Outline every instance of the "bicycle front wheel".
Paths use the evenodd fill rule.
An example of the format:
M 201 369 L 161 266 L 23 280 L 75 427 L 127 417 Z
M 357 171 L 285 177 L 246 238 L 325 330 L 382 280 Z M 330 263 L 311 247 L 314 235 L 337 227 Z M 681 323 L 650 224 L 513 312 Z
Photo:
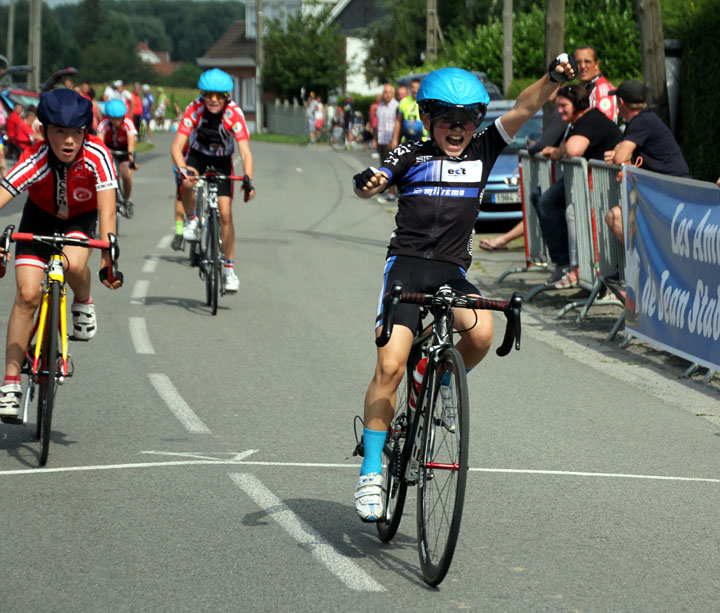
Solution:
M 383 467 L 382 474 L 385 489 L 383 493 L 384 515 L 382 520 L 376 523 L 380 541 L 389 542 L 395 535 L 399 527 L 405 503 L 408 484 L 405 478 L 405 472 L 411 445 L 406 443 L 410 438 L 411 423 L 412 417 L 409 401 L 414 371 L 421 354 L 419 348 L 413 348 L 405 369 L 405 374 L 397 390 L 395 413 L 391 423 L 385 445 L 383 449 Z
M 457 541 L 462 516 L 468 467 L 468 443 L 469 425 L 467 381 L 463 360 L 456 348 L 450 347 L 442 351 L 438 358 L 432 380 L 426 392 L 425 412 L 422 436 L 421 460 L 419 470 L 417 505 L 418 550 L 424 579 L 429 585 L 436 586 L 443 580 L 450 566 Z
M 40 440 L 40 451 L 39 464 L 44 467 L 48 457 L 51 434 L 52 418 L 56 388 L 56 373 L 58 353 L 58 336 L 60 293 L 60 286 L 56 283 L 52 283 L 50 287 L 50 300 L 48 316 L 42 342 L 40 370 L 38 374 L 39 393 L 38 398 L 38 412 L 37 435 Z
M 212 210 L 208 216 L 207 238 L 206 245 L 205 258 L 206 268 L 205 272 L 206 292 L 206 303 L 211 307 L 211 311 L 214 316 L 217 313 L 220 276 L 219 235 L 219 227 L 217 215 Z

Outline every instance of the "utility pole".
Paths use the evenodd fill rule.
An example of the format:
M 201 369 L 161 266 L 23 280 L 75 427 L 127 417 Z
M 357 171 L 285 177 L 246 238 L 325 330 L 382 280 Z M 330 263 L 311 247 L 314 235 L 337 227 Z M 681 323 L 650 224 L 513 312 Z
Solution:
M 14 32 L 15 12 L 15 0 L 9 0 L 8 21 L 7 44 L 6 58 L 8 61 L 8 65 L 13 65 Z
M 262 67 L 264 62 L 263 47 L 263 0 L 257 0 L 256 9 L 257 12 L 256 17 L 257 26 L 256 31 L 256 101 L 255 105 L 256 113 L 256 132 L 260 135 L 263 131 L 263 120 L 264 122 L 263 109 Z
M 28 87 L 35 91 L 39 91 L 40 86 L 41 58 L 41 41 L 42 19 L 42 0 L 30 0 L 29 26 L 28 35 L 28 64 L 32 67 L 32 71 L 28 76 Z
M 547 0 L 546 25 L 545 64 L 547 67 L 552 60 L 564 51 L 565 4 L 565 0 Z M 546 103 L 543 108 L 544 122 L 544 126 L 547 126 L 553 107 L 551 103 Z
M 438 35 L 437 2 L 437 0 L 427 0 L 426 11 L 426 47 L 425 62 L 434 62 L 437 57 L 438 43 L 437 45 Z
M 643 76 L 648 95 L 648 101 L 666 125 L 670 126 L 665 64 L 665 55 L 660 4 L 660 0 L 637 0 L 637 10 L 641 41 Z
M 508 94 L 513 78 L 513 61 L 512 57 L 513 45 L 513 0 L 504 0 L 502 17 L 503 23 L 503 93 L 507 99 Z

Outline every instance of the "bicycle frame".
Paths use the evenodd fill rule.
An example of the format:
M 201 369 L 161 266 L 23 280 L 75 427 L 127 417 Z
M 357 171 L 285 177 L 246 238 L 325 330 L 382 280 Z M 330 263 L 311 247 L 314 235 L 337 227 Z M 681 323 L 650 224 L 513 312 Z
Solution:
M 40 357 L 47 319 L 51 296 L 51 284 L 55 283 L 60 285 L 60 309 L 59 313 L 61 344 L 62 377 L 69 376 L 68 369 L 68 347 L 66 301 L 66 290 L 62 256 L 58 254 L 52 254 L 51 258 L 46 267 L 46 278 L 43 282 L 43 295 L 38 318 L 37 331 L 37 342 L 35 348 L 32 367 L 32 376 L 38 375 Z

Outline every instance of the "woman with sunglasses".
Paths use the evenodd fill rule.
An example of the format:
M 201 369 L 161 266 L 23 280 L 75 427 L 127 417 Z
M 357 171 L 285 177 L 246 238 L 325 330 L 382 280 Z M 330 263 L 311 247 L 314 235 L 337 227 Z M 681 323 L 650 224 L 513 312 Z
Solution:
M 477 133 L 490 97 L 479 79 L 469 72 L 458 68 L 445 68 L 431 72 L 421 83 L 417 98 L 424 128 L 429 132 L 430 141 L 407 141 L 389 153 L 379 169 L 369 168 L 354 176 L 354 191 L 360 198 L 370 198 L 392 185 L 397 185 L 399 198 L 395 229 L 390 238 L 376 322 L 376 335 L 380 332 L 383 315 L 382 297 L 394 281 L 400 281 L 405 291 L 433 293 L 445 283 L 463 294 L 480 295 L 480 291 L 465 277 L 472 260 L 472 234 L 483 191 L 491 169 L 498 155 L 557 88 L 559 83 L 576 77 L 576 67 L 572 59 L 563 53 L 551 63 L 547 74 L 523 91 L 512 108 L 481 133 Z M 365 397 L 364 416 L 364 457 L 355 495 L 355 510 L 363 521 L 377 521 L 383 518 L 381 457 L 387 431 L 393 415 L 395 394 L 403 375 L 420 309 L 410 304 L 399 304 L 390 341 L 378 350 L 376 368 Z M 490 312 L 459 309 L 454 313 L 454 325 L 462 338 L 457 345 L 468 370 L 477 365 L 489 350 L 493 335 L 493 321 Z
M 198 175 L 203 174 L 208 166 L 212 166 L 222 174 L 234 175 L 232 156 L 236 142 L 241 157 L 245 179 L 242 186 L 249 199 L 254 198 L 255 192 L 252 182 L 253 170 L 253 159 L 249 145 L 249 133 L 242 110 L 229 96 L 233 88 L 233 81 L 229 74 L 216 68 L 201 74 L 198 84 L 200 96 L 188 105 L 180 121 L 175 139 L 171 147 L 172 159 L 183 179 L 182 201 L 185 210 L 186 220 L 183 235 L 186 240 L 198 240 L 198 219 L 195 211 L 193 185 Z M 234 271 L 234 247 L 235 235 L 231 208 L 233 191 L 231 181 L 220 181 L 218 188 L 218 203 L 220 215 L 220 226 L 225 262 L 223 274 L 226 292 L 235 293 L 239 288 L 239 281 Z M 187 155 L 183 157 L 183 150 L 188 145 Z

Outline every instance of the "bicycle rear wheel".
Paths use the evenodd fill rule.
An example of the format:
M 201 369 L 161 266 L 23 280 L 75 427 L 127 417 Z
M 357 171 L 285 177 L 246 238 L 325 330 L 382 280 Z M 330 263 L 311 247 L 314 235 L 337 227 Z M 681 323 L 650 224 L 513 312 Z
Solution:
M 412 417 L 409 402 L 414 370 L 421 356 L 420 348 L 413 348 L 405 369 L 405 374 L 397 390 L 395 413 L 390 426 L 386 442 L 383 451 L 383 468 L 382 473 L 384 485 L 383 497 L 384 513 L 384 518 L 376 523 L 380 541 L 389 542 L 394 536 L 398 530 L 404 508 L 408 484 L 405 479 L 405 472 L 411 445 L 406 444 L 410 437 L 411 423 Z
M 52 283 L 50 287 L 50 300 L 48 316 L 41 352 L 40 371 L 38 375 L 38 420 L 36 433 L 40 441 L 40 451 L 39 464 L 44 467 L 48 459 L 54 401 L 56 389 L 56 372 L 58 353 L 58 333 L 60 298 L 60 286 L 56 283 Z
M 208 216 L 207 241 L 205 255 L 205 262 L 206 302 L 211 308 L 212 315 L 216 315 L 218 306 L 218 298 L 220 278 L 220 262 L 218 249 L 219 241 L 219 231 L 217 214 L 211 210 Z
M 417 515 L 418 550 L 424 579 L 428 584 L 436 586 L 443 580 L 450 566 L 457 541 L 462 516 L 468 467 L 468 443 L 469 425 L 467 381 L 463 360 L 456 348 L 450 347 L 442 351 L 438 358 L 432 380 L 425 394 L 431 394 L 426 403 L 418 484 Z M 444 396 L 439 389 L 446 372 L 449 378 L 448 393 Z

